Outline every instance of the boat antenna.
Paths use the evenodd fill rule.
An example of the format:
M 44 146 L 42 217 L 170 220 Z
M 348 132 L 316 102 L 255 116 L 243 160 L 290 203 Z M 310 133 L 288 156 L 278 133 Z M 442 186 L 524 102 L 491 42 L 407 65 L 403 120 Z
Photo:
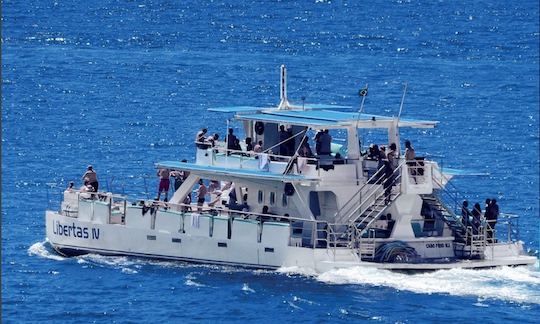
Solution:
M 400 107 L 398 115 L 398 121 L 400 117 L 402 112 L 404 101 L 407 89 L 408 84 L 406 81 L 404 85 L 403 94 L 401 100 Z
M 364 103 L 367 95 L 368 93 L 368 84 L 366 83 L 365 87 L 361 89 L 358 91 L 358 95 L 362 98 L 361 101 L 360 109 L 359 109 L 356 122 L 356 141 L 359 142 L 358 126 L 360 117 L 363 112 Z M 362 149 L 359 145 L 359 154 L 361 154 L 361 149 Z
M 287 74 L 285 65 L 281 65 L 281 69 L 280 88 L 280 103 L 278 107 L 278 109 L 288 109 L 289 107 L 289 103 L 287 97 L 287 80 L 286 76 Z
M 366 83 L 365 87 L 359 90 L 358 95 L 362 98 L 361 103 L 360 109 L 359 110 L 359 114 L 363 113 L 363 110 L 365 99 L 368 93 L 368 84 Z
M 225 161 L 228 166 L 228 157 L 230 153 L 229 150 L 229 145 L 228 140 L 229 142 L 229 135 L 228 137 L 229 131 L 229 123 L 230 123 L 228 118 L 227 117 L 226 124 L 225 141 L 226 148 L 225 153 Z

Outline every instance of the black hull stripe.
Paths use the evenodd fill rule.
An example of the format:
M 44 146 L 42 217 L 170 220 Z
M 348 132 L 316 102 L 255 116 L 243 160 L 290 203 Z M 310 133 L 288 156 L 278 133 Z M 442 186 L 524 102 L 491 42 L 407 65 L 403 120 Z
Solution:
M 200 263 L 222 265 L 238 266 L 250 268 L 270 269 L 274 270 L 280 268 L 275 266 L 245 263 L 232 262 L 212 260 L 183 257 L 170 256 L 157 254 L 152 254 L 132 252 L 128 252 L 119 250 L 115 250 L 92 248 L 82 248 L 78 246 L 55 244 L 51 243 L 54 249 L 58 251 L 61 254 L 67 256 L 76 256 L 91 253 L 95 253 L 104 255 L 119 256 L 133 256 L 154 259 L 182 261 L 194 263 Z

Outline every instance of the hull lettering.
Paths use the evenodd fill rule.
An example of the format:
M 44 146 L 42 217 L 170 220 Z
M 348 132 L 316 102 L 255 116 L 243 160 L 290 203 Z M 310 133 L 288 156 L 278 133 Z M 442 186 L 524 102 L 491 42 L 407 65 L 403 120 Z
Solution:
M 70 224 L 63 224 L 58 221 L 53 221 L 53 225 L 52 230 L 54 235 L 86 239 L 90 239 L 90 231 L 92 234 L 91 239 L 99 240 L 100 234 L 100 228 L 91 228 L 78 226 L 74 223 Z

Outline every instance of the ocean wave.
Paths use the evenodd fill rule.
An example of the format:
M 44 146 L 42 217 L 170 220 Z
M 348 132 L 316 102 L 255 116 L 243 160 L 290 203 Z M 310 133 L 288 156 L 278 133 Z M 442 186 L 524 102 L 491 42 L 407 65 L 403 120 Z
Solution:
M 528 267 L 519 267 L 515 268 L 505 267 L 484 270 L 458 269 L 443 270 L 432 272 L 413 274 L 406 274 L 364 267 L 354 267 L 343 269 L 336 269 L 318 275 L 315 279 L 330 284 L 363 284 L 375 286 L 384 286 L 400 290 L 423 294 L 446 294 L 458 296 L 475 296 L 485 299 L 495 299 L 513 302 L 524 303 L 540 304 L 540 272 L 538 268 Z

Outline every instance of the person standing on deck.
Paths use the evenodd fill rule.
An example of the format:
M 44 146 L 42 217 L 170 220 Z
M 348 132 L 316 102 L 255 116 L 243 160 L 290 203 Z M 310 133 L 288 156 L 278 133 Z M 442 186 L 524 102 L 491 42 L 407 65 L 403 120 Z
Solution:
M 499 214 L 499 207 L 497 203 L 496 199 L 491 199 L 489 209 L 489 213 L 486 217 L 486 220 L 489 226 L 487 230 L 488 238 L 488 242 L 493 243 L 495 242 L 494 233 L 495 235 L 495 225 L 496 225 Z
M 207 143 L 206 145 L 205 142 L 206 138 L 205 137 L 208 129 L 204 128 L 197 132 L 195 141 L 196 145 L 197 148 L 202 149 L 207 149 L 208 147 Z
M 226 138 L 227 144 L 227 150 L 231 150 L 235 150 L 236 146 L 237 137 L 233 134 L 233 129 L 231 128 L 229 128 L 228 133 Z M 231 152 L 228 151 L 226 155 L 230 155 Z
M 328 129 L 325 129 L 319 137 L 320 145 L 320 155 L 330 155 L 331 153 L 331 144 L 332 138 L 330 134 Z
M 189 174 L 189 172 L 185 171 L 173 171 L 169 173 L 174 179 L 174 188 L 175 192 L 178 190 L 185 180 Z M 184 159 L 180 161 L 183 163 L 185 163 L 188 161 Z
M 475 203 L 472 213 L 472 221 L 473 233 L 474 235 L 478 235 L 480 233 L 481 221 L 482 214 L 481 209 L 481 207 L 479 203 Z
M 384 177 L 385 177 L 383 186 L 385 190 L 385 204 L 389 204 L 391 199 L 391 193 L 395 180 L 395 172 L 397 162 L 396 153 L 396 144 L 392 143 L 390 146 L 390 151 L 387 153 L 385 162 Z
M 210 136 L 205 139 L 206 142 L 209 143 L 210 147 L 212 147 L 212 148 L 216 146 L 216 142 L 217 142 L 219 138 L 219 134 L 215 133 L 214 134 Z
M 300 157 L 304 157 L 308 158 L 313 157 L 313 154 L 309 145 L 307 136 L 306 138 L 305 136 L 300 145 L 300 148 L 298 153 Z
M 397 152 L 397 147 L 395 143 L 391 143 L 389 147 L 390 151 L 387 154 L 387 160 L 388 160 L 393 171 L 395 170 L 398 164 L 399 155 Z
M 409 140 L 405 141 L 405 148 L 406 146 L 405 153 L 405 158 L 409 173 L 412 177 L 413 178 L 415 183 L 417 183 L 416 174 L 417 176 L 417 164 L 415 160 L 415 151 L 411 144 L 412 143 Z
M 82 177 L 85 186 L 91 186 L 92 188 L 91 192 L 97 192 L 99 187 L 99 184 L 97 178 L 97 174 L 93 168 L 90 164 L 87 168 L 87 170 Z
M 198 183 L 199 183 L 199 187 L 197 191 L 197 201 L 198 209 L 197 209 L 199 212 L 203 210 L 202 209 L 201 207 L 204 205 L 205 199 L 205 197 L 208 191 L 208 190 L 204 183 L 202 179 L 200 179 Z
M 75 190 L 74 187 L 74 183 L 75 182 L 71 181 L 70 180 L 68 188 L 64 191 L 69 192 L 71 192 Z
M 487 219 L 491 218 L 491 198 L 490 200 L 489 198 L 485 200 L 485 207 L 484 214 L 484 218 Z
M 157 173 L 157 175 L 160 179 L 158 190 L 157 200 L 159 201 L 160 199 L 161 193 L 163 192 L 165 193 L 165 197 L 164 201 L 167 202 L 168 200 L 168 194 L 170 183 L 170 171 L 167 169 L 159 169 Z
M 315 146 L 316 154 L 318 155 L 322 154 L 320 153 L 320 149 L 321 143 L 320 138 L 323 132 L 322 130 L 319 130 L 314 137 L 313 140 L 315 142 Z
M 279 155 L 284 156 L 289 156 L 289 141 L 290 133 L 286 130 L 284 125 L 280 125 L 279 138 L 280 143 L 279 146 Z
M 253 146 L 252 138 L 250 137 L 246 137 L 245 141 L 246 147 L 246 151 L 249 152 L 253 151 L 254 147 Z
M 255 145 L 253 150 L 255 154 L 256 153 L 262 153 L 263 151 L 263 144 L 262 140 L 259 140 L 256 145 Z
M 471 213 L 468 208 L 468 201 L 466 200 L 464 201 L 463 202 L 461 211 L 462 219 L 463 220 L 461 220 L 464 227 L 467 228 L 470 224 L 470 219 Z

